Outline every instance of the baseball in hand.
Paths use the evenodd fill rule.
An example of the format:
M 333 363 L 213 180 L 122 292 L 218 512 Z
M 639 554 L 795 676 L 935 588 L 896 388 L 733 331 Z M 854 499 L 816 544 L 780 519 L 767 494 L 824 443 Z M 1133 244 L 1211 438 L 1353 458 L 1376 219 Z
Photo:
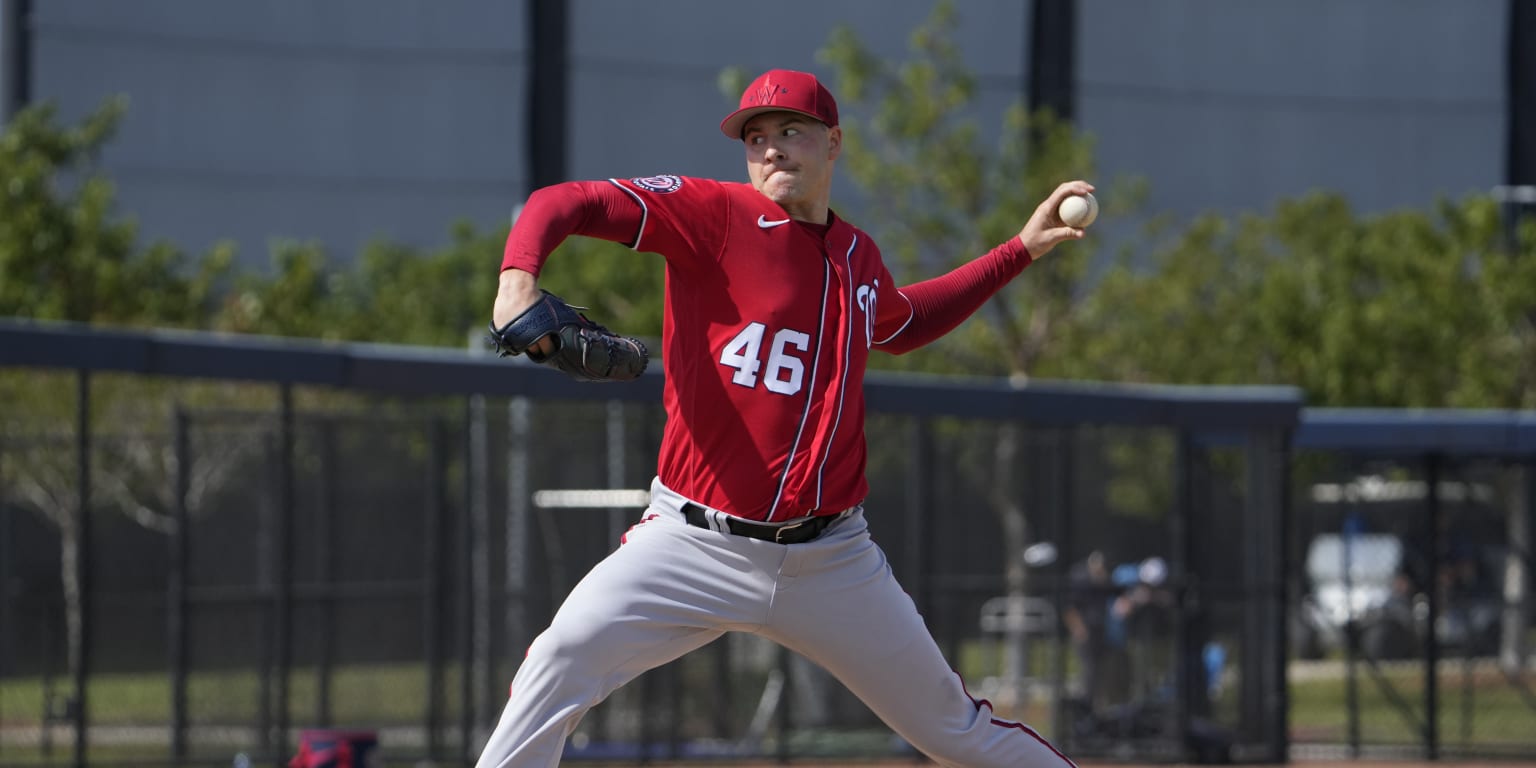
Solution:
M 1099 209 L 1096 199 L 1090 192 L 1082 195 L 1071 195 L 1062 200 L 1058 209 L 1059 216 L 1063 222 L 1069 226 L 1079 228 L 1087 227 L 1096 219 Z

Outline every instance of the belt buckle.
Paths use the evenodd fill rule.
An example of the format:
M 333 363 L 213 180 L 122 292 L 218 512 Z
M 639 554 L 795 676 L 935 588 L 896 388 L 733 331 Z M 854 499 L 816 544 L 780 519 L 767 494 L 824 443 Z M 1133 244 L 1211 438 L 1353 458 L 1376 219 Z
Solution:
M 775 530 L 773 542 L 783 544 L 783 536 L 787 533 L 808 524 L 811 520 L 807 520 L 796 523 L 779 527 Z

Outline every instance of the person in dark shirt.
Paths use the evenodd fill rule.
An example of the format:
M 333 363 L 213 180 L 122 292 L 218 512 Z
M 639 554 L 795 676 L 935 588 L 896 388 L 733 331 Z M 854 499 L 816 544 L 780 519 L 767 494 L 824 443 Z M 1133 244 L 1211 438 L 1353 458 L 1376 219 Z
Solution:
M 1107 651 L 1106 616 L 1117 591 L 1112 582 L 1104 554 L 1096 549 L 1080 563 L 1074 565 L 1069 574 L 1069 599 L 1063 616 L 1078 665 L 1081 696 L 1090 703 L 1096 702 L 1101 692 L 1101 663 Z

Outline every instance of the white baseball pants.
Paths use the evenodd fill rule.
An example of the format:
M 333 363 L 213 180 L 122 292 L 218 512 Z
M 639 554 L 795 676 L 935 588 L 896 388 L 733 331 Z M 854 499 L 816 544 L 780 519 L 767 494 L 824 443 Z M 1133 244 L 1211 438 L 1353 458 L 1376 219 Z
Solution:
M 778 643 L 823 666 L 898 734 L 940 765 L 970 768 L 1074 768 L 1074 764 L 1026 725 L 993 717 L 989 703 L 971 698 L 930 635 L 912 600 L 897 583 L 880 548 L 871 540 L 861 510 L 855 510 L 811 542 L 783 545 L 687 525 L 679 508 L 686 500 L 655 482 L 650 507 L 614 552 L 599 563 L 571 592 L 547 629 L 534 640 L 512 683 L 511 697 L 477 764 L 479 768 L 524 768 L 557 766 L 567 739 L 588 709 L 643 672 L 676 659 L 732 631 L 750 632 Z

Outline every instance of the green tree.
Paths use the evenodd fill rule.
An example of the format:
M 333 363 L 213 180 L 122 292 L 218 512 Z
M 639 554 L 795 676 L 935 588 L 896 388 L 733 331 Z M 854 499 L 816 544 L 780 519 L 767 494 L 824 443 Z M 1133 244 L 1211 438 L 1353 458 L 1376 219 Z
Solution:
M 282 242 L 272 246 L 270 270 L 263 272 L 245 272 L 237 277 L 214 321 L 214 326 L 219 330 L 238 333 L 337 340 L 343 339 L 339 321 L 351 315 L 351 309 L 339 301 L 338 290 L 340 277 L 333 271 L 323 248 L 315 243 Z
M 478 233 L 469 223 L 456 223 L 450 243 L 428 253 L 410 246 L 384 241 L 371 242 L 350 264 L 335 263 L 319 244 L 290 242 L 274 245 L 268 270 L 242 274 L 226 297 L 214 323 L 218 329 L 232 332 L 345 341 L 464 347 L 468 334 L 484 324 L 476 320 L 487 313 L 496 278 L 492 262 L 501 237 Z
M 956 35 L 958 4 L 945 1 L 910 35 L 908 59 L 897 61 L 877 57 L 846 27 L 836 29 L 818 57 L 834 71 L 844 135 L 840 166 L 870 203 L 861 226 L 872 233 L 899 283 L 910 283 L 946 272 L 974 259 L 1017 234 L 1040 203 L 1059 183 L 1076 177 L 1096 181 L 1090 140 L 1047 111 L 1030 113 L 1022 102 L 1010 105 L 989 141 L 974 116 L 979 92 L 978 78 L 965 64 Z M 1028 379 L 1059 343 L 1059 328 L 1077 313 L 1083 299 L 1092 258 L 1091 240 L 1056 249 L 992 297 L 972 319 L 916 355 L 872 357 L 872 365 L 886 368 Z M 1022 552 L 1031 541 L 1021 481 L 1029 441 L 1020 424 L 1002 421 L 995 425 L 941 423 L 937 428 L 969 454 L 953 463 L 972 487 L 985 488 L 1000 528 L 1005 592 L 1018 599 L 1028 592 Z M 1101 198 L 1129 202 L 1137 198 L 1134 182 L 1120 182 Z M 1023 673 L 1022 660 L 1011 655 L 1002 676 L 1017 683 Z M 1016 704 L 1023 688 L 1003 690 L 1001 706 Z M 870 461 L 887 460 L 890 446 L 873 446 Z
M 979 88 L 977 77 L 965 64 L 956 36 L 957 4 L 942 1 L 910 37 L 910 58 L 901 61 L 882 59 L 866 48 L 847 27 L 837 28 L 818 56 L 835 71 L 838 95 L 844 107 L 844 149 L 839 163 L 870 203 L 864 228 L 873 233 L 898 281 L 911 282 L 931 277 L 970 261 L 1017 234 L 1041 200 L 1062 181 L 1075 178 L 1095 179 L 1091 140 L 1047 111 L 1031 114 L 1021 102 L 1009 107 L 989 142 L 974 117 Z M 877 355 L 877 366 L 941 372 L 1028 377 L 1057 341 L 1056 328 L 1077 310 L 1092 259 L 1091 240 L 1054 251 L 994 296 L 976 317 L 921 354 L 895 359 Z M 1121 211 L 1139 196 L 1135 181 L 1118 181 L 1114 192 L 1100 196 Z
M 354 270 L 343 277 L 342 289 L 350 315 L 339 322 L 347 339 L 452 347 L 464 347 L 468 338 L 480 339 L 488 322 L 497 279 L 496 268 L 507 228 L 482 233 L 466 221 L 454 224 L 449 243 L 427 253 L 388 243 L 376 243 L 365 250 Z
M 198 327 L 202 324 L 219 281 L 228 272 L 231 255 L 227 247 L 217 248 L 189 268 L 184 255 L 163 241 L 140 248 L 135 222 L 115 216 L 115 188 L 98 166 L 98 153 L 114 132 L 127 106 L 122 98 L 110 100 L 75 126 L 61 126 L 53 106 L 42 103 L 19 112 L 0 135 L 0 249 L 0 315 L 47 320 Z
M 351 265 L 336 265 L 318 245 L 293 243 L 276 246 L 267 272 L 242 274 L 226 297 L 213 325 L 224 331 L 335 340 L 462 347 L 484 336 L 496 290 L 500 260 L 508 229 L 481 231 L 465 221 L 455 224 L 449 243 L 429 251 L 384 241 L 369 244 Z M 621 245 L 577 237 L 567 240 L 549 259 L 541 275 L 541 286 L 589 308 L 592 316 L 630 335 L 660 337 L 663 266 L 658 256 L 634 253 Z
M 230 269 L 233 249 L 220 245 L 191 265 L 181 252 L 163 241 L 141 246 L 135 222 L 117 214 L 114 186 L 99 167 L 99 155 L 125 113 L 125 100 L 113 98 L 75 125 L 62 125 L 52 104 L 33 105 L 12 117 L 0 137 L 0 315 L 39 320 L 91 323 L 112 327 L 135 325 L 205 328 L 215 296 Z M 0 488 L 9 489 L 7 501 L 29 509 L 59 532 L 60 585 L 64 599 L 65 645 L 72 670 L 83 657 L 81 595 L 75 567 L 80 551 L 80 491 L 71 449 L 75 383 L 68 375 L 9 369 L 0 376 L 0 427 Z M 146 404 L 160 404 L 165 383 L 95 376 L 91 387 L 93 423 L 121 424 L 118 435 L 97 434 L 97 444 L 114 446 L 93 456 L 90 484 L 93 509 L 114 509 L 150 530 L 167 531 L 174 525 L 165 498 L 147 499 L 142 489 L 153 486 L 167 493 L 169 451 L 157 451 L 143 428 L 166 415 Z M 203 465 L 215 472 L 227 464 L 212 460 Z
M 1285 384 L 1302 388 L 1312 404 L 1336 406 L 1529 408 L 1536 404 L 1536 249 L 1529 224 L 1510 253 L 1496 204 L 1485 196 L 1440 202 L 1430 211 L 1399 211 L 1360 217 L 1338 194 L 1318 193 L 1279 203 L 1271 216 L 1248 215 L 1232 218 L 1208 214 L 1153 247 L 1145 264 L 1121 263 L 1098 284 L 1083 311 L 1064 332 L 1063 353 L 1048 360 L 1042 370 L 1065 377 L 1192 384 Z

